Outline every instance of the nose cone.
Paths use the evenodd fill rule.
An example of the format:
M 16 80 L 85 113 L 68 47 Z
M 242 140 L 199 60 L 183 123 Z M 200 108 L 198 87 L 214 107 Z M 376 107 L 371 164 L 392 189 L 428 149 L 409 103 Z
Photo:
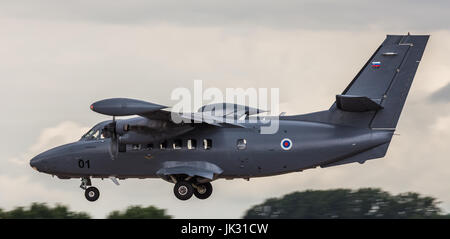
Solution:
M 38 171 L 42 171 L 44 168 L 44 160 L 45 160 L 41 153 L 30 160 L 30 166 L 34 169 Z
M 50 174 L 54 174 L 58 173 L 58 169 L 67 157 L 73 153 L 73 151 L 78 148 L 74 147 L 77 143 L 72 143 L 53 148 L 42 153 L 36 156 L 30 160 L 30 166 L 37 171 Z
M 30 166 L 37 171 L 47 173 L 49 169 L 54 163 L 55 159 L 57 159 L 61 157 L 61 153 L 59 152 L 61 147 L 58 147 L 51 149 L 40 154 L 36 156 L 30 160 Z

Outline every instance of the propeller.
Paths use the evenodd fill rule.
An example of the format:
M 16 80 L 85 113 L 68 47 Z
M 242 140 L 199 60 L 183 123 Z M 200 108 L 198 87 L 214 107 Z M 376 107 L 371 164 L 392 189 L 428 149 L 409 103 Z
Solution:
M 168 107 L 148 102 L 133 99 L 121 98 L 112 98 L 110 99 L 101 100 L 91 104 L 90 109 L 95 112 L 111 116 L 113 116 L 112 122 L 106 125 L 103 129 L 104 136 L 111 139 L 111 142 L 109 151 L 112 161 L 118 157 L 119 148 L 119 140 L 117 131 L 116 126 L 115 116 L 121 116 L 140 115 L 157 111 Z
M 115 119 L 115 116 L 113 116 L 113 118 L 112 122 L 106 125 L 103 130 L 106 132 L 106 133 L 105 137 L 109 137 L 111 140 L 110 147 L 109 151 L 111 159 L 114 160 L 118 158 L 118 143 L 119 145 L 118 138 L 116 129 L 116 125 L 117 123 Z

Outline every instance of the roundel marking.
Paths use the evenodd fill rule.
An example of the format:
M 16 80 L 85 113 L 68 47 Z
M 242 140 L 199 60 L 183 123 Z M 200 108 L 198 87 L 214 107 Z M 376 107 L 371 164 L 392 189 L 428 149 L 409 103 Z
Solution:
M 292 145 L 292 141 L 288 138 L 283 138 L 285 139 L 282 139 L 280 144 L 282 149 L 285 150 L 289 150 L 291 149 L 293 144 Z

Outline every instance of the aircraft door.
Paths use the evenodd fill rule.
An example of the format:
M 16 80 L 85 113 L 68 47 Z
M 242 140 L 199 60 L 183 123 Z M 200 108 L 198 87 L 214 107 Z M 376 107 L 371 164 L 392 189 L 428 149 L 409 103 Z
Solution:
M 249 153 L 247 149 L 247 140 L 243 138 L 241 138 L 236 140 L 236 154 L 238 162 L 239 169 L 241 169 L 237 171 L 241 172 L 243 172 L 239 174 L 243 175 L 244 172 L 247 174 L 249 173 L 250 161 L 250 157 Z M 250 176 L 248 175 L 244 175 L 245 176 Z

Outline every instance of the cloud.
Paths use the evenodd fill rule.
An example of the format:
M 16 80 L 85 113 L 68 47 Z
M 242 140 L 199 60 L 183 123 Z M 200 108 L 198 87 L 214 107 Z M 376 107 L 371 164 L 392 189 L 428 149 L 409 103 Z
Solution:
M 73 196 L 68 193 L 58 189 L 49 187 L 41 182 L 32 180 L 34 179 L 28 175 L 12 175 L 14 176 L 2 175 L 0 173 L 0 191 L 2 192 L 1 207 L 3 209 L 7 208 L 10 209 L 17 206 L 28 206 L 27 204 L 34 202 L 63 202 L 69 200 Z
M 430 96 L 430 100 L 434 101 L 435 102 L 450 102 L 450 83 L 448 83 L 448 84 L 435 92 Z
M 431 127 L 435 130 L 440 133 L 445 132 L 449 133 L 450 131 L 450 115 L 446 115 L 448 116 L 438 117 L 436 123 Z
M 53 127 L 43 129 L 38 138 L 37 141 L 24 152 L 17 156 L 9 159 L 8 161 L 17 164 L 21 166 L 28 164 L 29 160 L 33 157 L 42 152 L 50 149 L 57 146 L 68 143 L 73 142 L 79 139 L 82 134 L 86 133 L 90 128 L 82 126 L 81 125 L 71 121 L 64 121 Z
M 369 1 L 343 0 L 338 2 L 328 1 L 305 0 L 301 1 L 286 0 L 274 2 L 269 0 L 230 1 L 219 1 L 197 0 L 190 1 L 160 0 L 147 1 L 143 0 L 133 0 L 122 3 L 103 0 L 91 1 L 83 0 L 79 1 L 63 2 L 55 0 L 32 0 L 19 2 L 10 0 L 0 3 L 0 16 L 15 18 L 67 21 L 90 22 L 105 24 L 125 24 L 129 25 L 144 24 L 172 24 L 184 26 L 232 26 L 265 27 L 284 29 L 328 30 L 337 28 L 347 30 L 386 29 L 400 31 L 440 29 L 446 29 L 450 18 L 447 13 L 449 2 L 442 0 L 431 3 L 417 0 L 409 1 L 396 1 L 380 0 L 375 4 Z

